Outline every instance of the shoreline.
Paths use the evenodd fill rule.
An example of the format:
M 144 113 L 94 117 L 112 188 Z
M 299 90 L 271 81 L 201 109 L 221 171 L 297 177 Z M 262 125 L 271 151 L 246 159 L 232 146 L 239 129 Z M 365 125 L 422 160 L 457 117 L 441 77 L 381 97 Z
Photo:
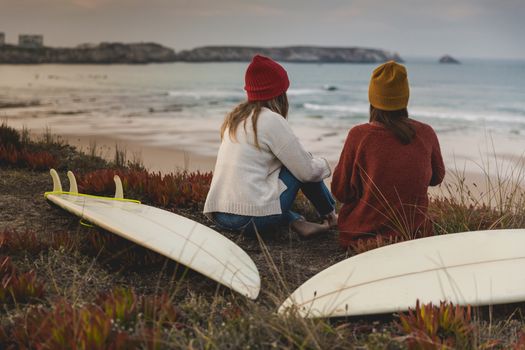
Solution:
M 25 116 L 6 118 L 7 124 L 18 129 L 27 127 L 32 135 L 41 135 L 49 132 L 60 137 L 85 150 L 89 149 L 91 142 L 106 146 L 106 152 L 110 149 L 113 154 L 115 144 L 121 145 L 135 153 L 145 150 L 142 155 L 144 162 L 153 169 L 172 169 L 175 163 L 177 168 L 184 167 L 184 154 L 194 160 L 195 164 L 189 166 L 192 170 L 212 170 L 220 144 L 219 130 L 223 118 L 211 118 L 207 120 L 191 118 L 176 118 L 169 120 L 149 119 L 150 126 L 142 121 L 132 120 L 123 124 L 111 117 L 100 123 L 95 122 L 84 123 L 73 120 L 67 122 L 62 118 L 45 117 L 35 118 Z M 518 165 L 525 166 L 524 136 L 499 133 L 481 129 L 466 130 L 460 129 L 443 131 L 436 129 L 442 154 L 447 169 L 457 169 L 465 172 L 482 174 L 486 171 L 493 173 L 497 167 L 500 171 Z M 300 120 L 292 118 L 289 124 L 307 151 L 311 152 L 314 156 L 326 158 L 333 167 L 337 164 L 348 132 L 352 126 L 343 129 L 335 127 L 302 124 Z M 174 152 L 176 160 L 167 165 L 163 159 L 169 158 L 167 151 Z M 157 157 L 156 153 L 164 153 L 166 157 Z M 156 159 L 148 160 L 149 156 Z

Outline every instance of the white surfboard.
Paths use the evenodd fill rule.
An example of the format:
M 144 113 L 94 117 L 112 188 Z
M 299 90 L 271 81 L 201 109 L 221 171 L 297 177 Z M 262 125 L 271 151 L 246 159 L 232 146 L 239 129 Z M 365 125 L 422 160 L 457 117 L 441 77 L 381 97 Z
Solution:
M 389 313 L 406 310 L 415 306 L 417 299 L 422 303 L 448 301 L 456 304 L 477 306 L 525 301 L 525 229 L 507 230 L 475 231 L 424 238 L 386 246 L 357 255 L 340 262 L 322 271 L 300 286 L 279 308 L 279 313 L 284 313 L 288 310 L 294 310 L 303 317 L 333 317 Z
M 70 191 L 63 192 L 59 177 L 53 168 L 50 172 L 53 180 L 53 191 L 45 194 L 47 199 L 62 208 L 86 221 L 176 261 L 252 299 L 256 299 L 260 289 L 260 278 L 259 273 L 252 259 L 239 247 L 224 236 L 208 227 L 189 219 L 171 212 L 145 205 L 133 200 L 123 199 L 122 184 L 119 177 L 115 176 L 116 189 L 115 198 L 98 197 L 78 193 L 76 181 L 72 172 L 68 172 L 68 177 L 70 181 Z

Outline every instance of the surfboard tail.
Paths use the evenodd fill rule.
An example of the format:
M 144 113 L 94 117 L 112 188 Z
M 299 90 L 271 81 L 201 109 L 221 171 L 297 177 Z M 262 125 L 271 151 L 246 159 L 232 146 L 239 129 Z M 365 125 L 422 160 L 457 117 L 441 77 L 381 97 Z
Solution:
M 115 188 L 114 198 L 79 193 L 77 182 L 74 175 L 70 170 L 67 174 L 71 186 L 68 192 L 63 191 L 59 176 L 55 169 L 51 169 L 50 173 L 53 181 L 53 191 L 44 193 L 48 201 L 77 216 L 86 221 L 175 261 L 179 262 L 201 273 L 211 279 L 251 299 L 256 299 L 260 291 L 260 276 L 255 264 L 248 254 L 230 240 L 212 229 L 195 221 L 165 210 L 141 204 L 138 200 L 124 199 L 122 180 L 116 175 L 114 176 Z

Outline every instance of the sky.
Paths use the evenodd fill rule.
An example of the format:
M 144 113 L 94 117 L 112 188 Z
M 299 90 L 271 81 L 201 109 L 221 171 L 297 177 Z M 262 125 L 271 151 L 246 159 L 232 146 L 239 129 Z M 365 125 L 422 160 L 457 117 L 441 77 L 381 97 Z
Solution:
M 18 34 L 33 33 L 43 34 L 46 46 L 73 46 L 83 43 L 97 43 L 103 41 L 138 42 L 144 41 L 161 43 L 178 51 L 206 45 L 240 45 L 263 46 L 307 45 L 330 46 L 359 46 L 385 49 L 399 53 L 403 57 L 417 56 L 438 57 L 448 53 L 459 58 L 498 58 L 525 59 L 525 0 L 294 0 L 0 0 L 0 32 L 6 32 L 7 42 L 16 42 Z

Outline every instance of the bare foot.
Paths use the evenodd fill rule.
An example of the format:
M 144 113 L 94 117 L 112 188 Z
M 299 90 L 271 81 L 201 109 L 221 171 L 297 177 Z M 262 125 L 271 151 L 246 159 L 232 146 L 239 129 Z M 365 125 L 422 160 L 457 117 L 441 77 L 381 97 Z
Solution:
M 309 222 L 303 219 L 293 221 L 290 225 L 291 229 L 303 238 L 308 238 L 327 232 L 330 228 L 327 222 L 323 222 L 323 224 L 320 224 Z
M 323 223 L 327 223 L 329 225 L 329 229 L 335 229 L 337 228 L 338 216 L 334 209 L 334 211 L 325 216 Z

